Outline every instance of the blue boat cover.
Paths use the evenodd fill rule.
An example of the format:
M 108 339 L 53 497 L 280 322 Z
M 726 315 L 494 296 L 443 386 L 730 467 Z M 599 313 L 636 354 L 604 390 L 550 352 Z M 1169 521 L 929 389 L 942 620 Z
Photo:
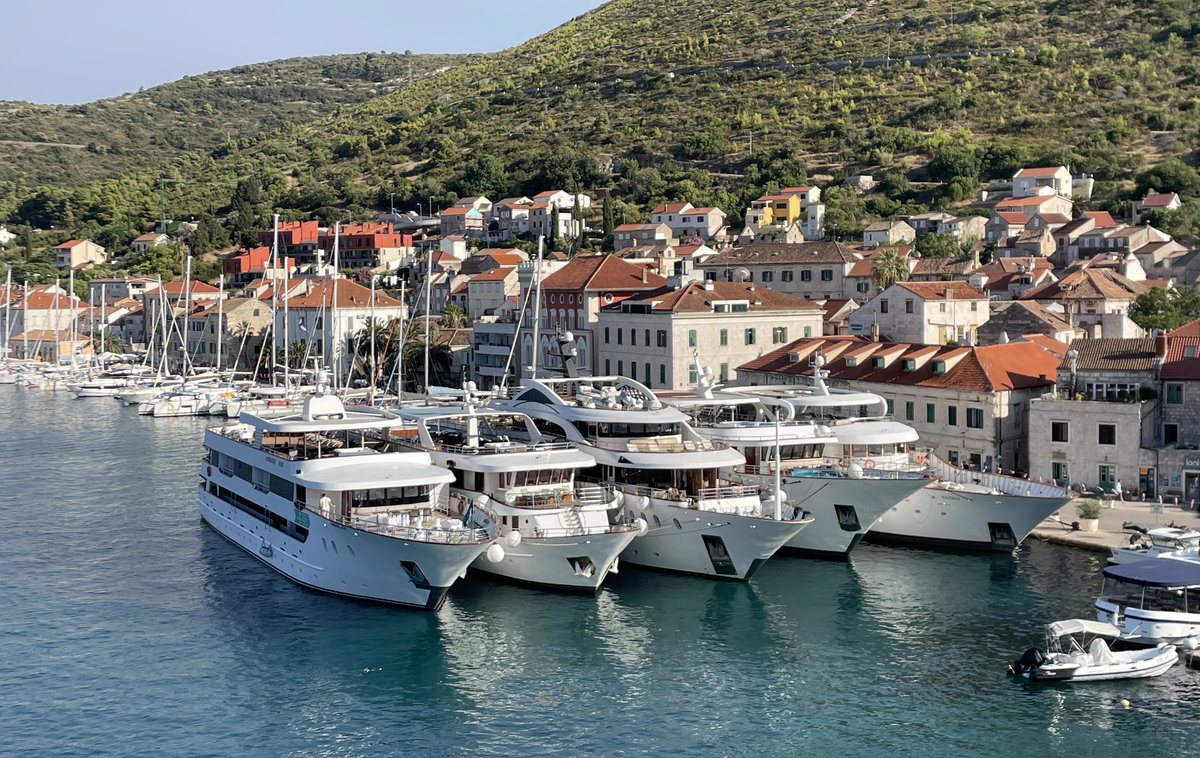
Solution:
M 1125 564 L 1119 564 L 1105 568 L 1103 573 L 1106 577 L 1123 582 L 1142 586 L 1172 588 L 1200 587 L 1200 562 L 1194 562 L 1163 558 L 1140 560 Z

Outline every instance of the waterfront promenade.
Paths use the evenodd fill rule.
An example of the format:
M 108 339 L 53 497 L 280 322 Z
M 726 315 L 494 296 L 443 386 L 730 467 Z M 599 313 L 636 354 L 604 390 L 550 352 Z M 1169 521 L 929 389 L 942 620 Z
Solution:
M 1044 521 L 1031 533 L 1030 538 L 1108 554 L 1111 548 L 1128 544 L 1131 531 L 1123 528 L 1124 523 L 1158 523 L 1164 526 L 1172 524 L 1200 530 L 1200 515 L 1195 511 L 1186 510 L 1166 503 L 1161 514 L 1151 513 L 1151 502 L 1118 502 L 1102 501 L 1105 505 L 1100 514 L 1099 532 L 1071 531 L 1071 523 L 1080 520 L 1075 507 L 1082 501 L 1076 499 L 1057 513 L 1061 523 L 1053 517 Z

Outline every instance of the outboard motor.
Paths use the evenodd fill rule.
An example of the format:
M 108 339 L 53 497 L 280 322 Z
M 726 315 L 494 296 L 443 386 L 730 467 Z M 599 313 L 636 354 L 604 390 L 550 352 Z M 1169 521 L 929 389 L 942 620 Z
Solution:
M 1029 649 L 1018 659 L 1009 666 L 1009 673 L 1014 674 L 1023 674 L 1038 668 L 1044 664 L 1047 659 L 1044 653 L 1037 647 Z

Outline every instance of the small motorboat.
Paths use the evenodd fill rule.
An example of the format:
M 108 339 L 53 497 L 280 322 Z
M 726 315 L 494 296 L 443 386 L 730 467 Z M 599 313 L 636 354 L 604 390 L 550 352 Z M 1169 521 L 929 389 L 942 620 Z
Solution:
M 1190 555 L 1195 556 L 1200 545 L 1200 532 L 1189 528 L 1148 524 L 1130 523 L 1123 527 L 1131 532 L 1130 545 L 1111 548 L 1110 564 L 1123 564 L 1141 560 L 1163 557 L 1169 555 L 1181 556 Z
M 1131 647 L 1115 651 L 1110 648 L 1108 640 L 1122 640 L 1122 630 L 1110 624 L 1089 620 L 1073 619 L 1048 624 L 1046 628 L 1047 651 L 1032 647 L 1008 668 L 1010 673 L 1023 676 L 1032 681 L 1095 681 L 1146 678 L 1162 675 L 1179 660 L 1176 645 L 1164 643 L 1151 647 Z

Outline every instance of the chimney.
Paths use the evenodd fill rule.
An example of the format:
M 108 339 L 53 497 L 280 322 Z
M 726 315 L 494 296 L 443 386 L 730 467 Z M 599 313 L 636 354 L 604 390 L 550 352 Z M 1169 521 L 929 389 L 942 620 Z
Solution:
M 871 341 L 876 343 L 880 342 L 880 338 L 879 327 L 877 323 L 872 323 L 870 329 Z
M 641 279 L 643 283 L 647 283 L 647 269 L 643 266 L 641 270 Z
M 973 266 L 972 270 L 976 269 L 980 267 L 979 250 L 978 245 L 973 245 L 971 253 L 972 256 Z
M 1167 349 L 1167 339 L 1164 332 L 1161 330 L 1155 330 L 1155 355 L 1159 362 L 1161 363 L 1165 357 Z

